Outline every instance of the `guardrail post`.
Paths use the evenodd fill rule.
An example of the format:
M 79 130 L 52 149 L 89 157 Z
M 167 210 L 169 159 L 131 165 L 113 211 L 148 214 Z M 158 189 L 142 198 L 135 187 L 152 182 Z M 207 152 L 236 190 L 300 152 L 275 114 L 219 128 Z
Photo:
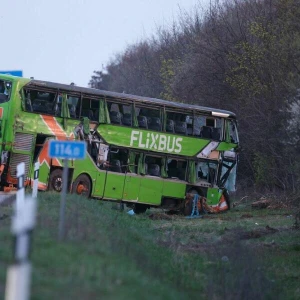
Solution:
M 33 198 L 37 198 L 38 188 L 38 183 L 39 173 L 39 169 L 40 165 L 39 162 L 36 162 L 34 166 L 34 178 L 32 192 L 32 196 Z
M 16 209 L 19 210 L 20 210 L 21 207 L 23 207 L 25 198 L 25 189 L 24 185 L 25 175 L 25 163 L 23 162 L 17 165 L 17 185 L 16 204 Z
M 62 183 L 63 183 L 61 195 L 60 211 L 59 228 L 59 239 L 61 242 L 64 238 L 65 234 L 65 216 L 66 198 L 68 182 L 68 159 L 64 159 L 64 165 L 62 177 Z
M 22 163 L 17 166 L 18 188 L 16 202 L 14 206 L 14 215 L 12 219 L 12 225 L 11 230 L 14 237 L 14 264 L 9 267 L 7 273 L 7 277 L 5 295 L 5 300 L 28 300 L 30 296 L 31 269 L 31 265 L 29 260 L 29 256 L 32 232 L 35 225 L 37 203 L 35 198 L 25 198 L 24 189 L 25 165 Z

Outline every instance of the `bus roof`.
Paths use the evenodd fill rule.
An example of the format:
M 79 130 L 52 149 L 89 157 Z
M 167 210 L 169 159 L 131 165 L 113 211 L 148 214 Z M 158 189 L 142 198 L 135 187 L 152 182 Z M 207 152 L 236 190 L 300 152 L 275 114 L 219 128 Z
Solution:
M 28 82 L 27 86 L 38 88 L 39 87 L 59 90 L 63 91 L 67 91 L 80 93 L 100 96 L 109 97 L 115 98 L 121 100 L 133 100 L 138 101 L 142 103 L 149 103 L 176 109 L 180 109 L 193 110 L 206 113 L 212 115 L 216 116 L 225 117 L 236 118 L 236 115 L 230 111 L 201 106 L 183 103 L 175 102 L 154 98 L 140 96 L 122 93 L 108 91 L 96 89 L 92 88 L 80 87 L 73 85 L 69 85 L 38 80 L 33 79 Z M 8 74 L 7 78 L 15 79 L 18 77 L 10 76 Z

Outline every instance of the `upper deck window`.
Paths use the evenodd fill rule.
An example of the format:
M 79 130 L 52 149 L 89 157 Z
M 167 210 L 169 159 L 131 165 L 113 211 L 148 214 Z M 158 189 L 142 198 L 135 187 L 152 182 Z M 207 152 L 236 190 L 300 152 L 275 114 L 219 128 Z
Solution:
M 96 99 L 94 99 L 88 96 L 83 96 L 82 100 L 81 117 L 85 117 L 93 121 L 99 121 L 99 115 L 100 101 Z M 78 115 L 79 117 L 79 113 L 78 111 Z
M 136 105 L 135 108 L 135 113 L 137 118 L 138 126 L 139 128 L 152 130 L 157 131 L 161 131 L 162 129 L 162 121 L 161 112 L 159 108 L 150 108 L 143 106 Z
M 67 101 L 70 114 L 70 118 L 79 118 L 80 106 L 80 96 L 74 95 L 67 95 Z
M 167 111 L 166 114 L 166 131 L 169 132 L 184 135 L 193 135 L 193 117 L 186 114 L 181 113 L 177 112 Z
M 205 139 L 209 139 L 218 141 L 222 140 L 222 131 L 223 123 L 221 118 L 213 118 L 205 116 L 195 116 L 194 119 L 194 124 L 193 128 L 195 137 L 196 136 L 198 136 Z
M 107 101 L 108 110 L 110 117 L 110 122 L 113 124 L 128 126 L 133 126 L 132 106 L 131 104 L 116 103 L 116 102 Z
M 51 92 L 39 90 L 33 90 L 25 89 L 24 92 L 25 96 L 26 110 L 32 112 L 54 115 L 55 113 L 55 104 L 56 94 L 55 92 Z
M 6 102 L 10 100 L 11 91 L 12 83 L 8 81 L 0 80 L 0 103 L 2 103 Z

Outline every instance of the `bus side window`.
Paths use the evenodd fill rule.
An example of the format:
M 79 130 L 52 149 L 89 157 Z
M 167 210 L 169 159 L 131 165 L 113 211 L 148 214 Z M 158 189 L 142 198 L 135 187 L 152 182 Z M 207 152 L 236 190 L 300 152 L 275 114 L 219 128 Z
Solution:
M 128 126 L 132 127 L 133 125 L 132 107 L 132 105 L 119 104 L 119 109 L 123 116 L 122 121 L 122 125 L 127 126 Z
M 80 105 L 80 97 L 81 96 L 77 95 L 68 94 L 67 97 L 68 106 L 70 115 L 70 118 L 77 119 L 79 119 Z
M 145 159 L 146 174 L 152 176 L 154 176 L 161 177 L 161 176 L 162 158 L 160 157 L 149 156 L 147 155 Z
M 94 118 L 94 113 L 92 109 L 91 108 L 91 99 L 87 98 L 88 97 L 83 97 L 81 107 L 82 105 L 81 112 L 81 117 L 86 117 L 90 120 L 93 120 Z
M 173 130 L 176 134 L 187 135 L 192 135 L 193 133 L 193 117 L 189 115 L 176 112 L 167 111 L 166 114 L 166 131 L 168 132 L 172 132 Z
M 99 100 L 95 100 L 91 99 L 91 109 L 93 112 L 93 119 L 91 120 L 99 122 L 99 113 L 100 115 L 99 106 Z
M 195 115 L 194 120 L 193 126 L 194 136 L 200 136 L 201 130 L 202 127 L 206 125 L 206 117 L 204 116 L 196 116 Z
M 110 120 L 112 124 L 128 126 L 132 127 L 133 125 L 132 106 L 131 104 L 123 104 L 115 102 L 109 101 L 107 101 L 107 105 L 110 117 Z
M 174 159 L 169 159 L 167 165 L 167 170 L 168 178 L 174 178 L 182 180 L 186 180 L 186 172 L 187 162 L 185 161 Z
M 217 171 L 217 164 L 205 162 L 204 161 L 202 162 L 198 162 L 196 165 L 196 172 L 197 180 L 205 179 L 204 180 L 212 184 L 214 184 Z
M 147 129 L 155 131 L 162 131 L 162 124 L 161 113 L 159 108 L 154 109 L 152 108 L 136 106 L 135 112 L 137 117 L 138 125 L 141 128 Z
M 25 90 L 25 96 L 26 110 L 43 114 L 55 115 L 55 106 L 56 92 L 51 92 L 40 90 Z
M 195 124 L 197 121 L 197 133 L 199 129 L 200 126 L 200 132 L 199 136 L 202 138 L 220 141 L 222 137 L 222 122 L 220 118 L 209 118 L 204 116 L 199 117 L 201 116 L 195 118 Z
M 109 171 L 121 173 L 125 173 L 127 171 L 128 163 L 128 152 L 126 149 L 112 148 L 111 148 L 109 152 Z
M 107 101 L 107 104 L 110 117 L 110 121 L 112 124 L 121 125 L 122 123 L 123 118 L 123 114 L 120 112 L 119 105 L 116 103 L 112 103 L 114 102 Z

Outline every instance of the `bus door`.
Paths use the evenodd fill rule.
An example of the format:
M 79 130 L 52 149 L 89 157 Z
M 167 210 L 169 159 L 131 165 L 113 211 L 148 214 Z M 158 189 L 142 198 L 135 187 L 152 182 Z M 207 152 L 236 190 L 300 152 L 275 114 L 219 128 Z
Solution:
M 163 185 L 163 179 L 155 175 L 149 175 L 149 172 L 147 175 L 142 177 L 140 183 L 139 198 L 138 202 L 156 205 L 160 205 L 161 204 Z
M 137 174 L 133 173 L 127 173 L 126 175 L 124 188 L 123 195 L 123 199 L 128 201 L 137 202 L 139 201 L 139 194 L 140 188 L 141 176 Z
M 125 180 L 125 173 L 126 169 L 128 152 L 124 149 L 111 148 L 109 151 L 108 160 L 108 165 L 106 168 L 107 172 L 106 173 L 106 177 L 104 193 L 104 198 L 107 199 L 122 200 Z
M 145 174 L 147 175 L 141 177 L 140 182 L 139 197 L 138 202 L 156 205 L 160 205 L 161 203 L 163 188 L 163 178 L 161 178 L 161 164 L 162 160 L 161 157 L 149 156 L 147 155 L 145 158 Z

